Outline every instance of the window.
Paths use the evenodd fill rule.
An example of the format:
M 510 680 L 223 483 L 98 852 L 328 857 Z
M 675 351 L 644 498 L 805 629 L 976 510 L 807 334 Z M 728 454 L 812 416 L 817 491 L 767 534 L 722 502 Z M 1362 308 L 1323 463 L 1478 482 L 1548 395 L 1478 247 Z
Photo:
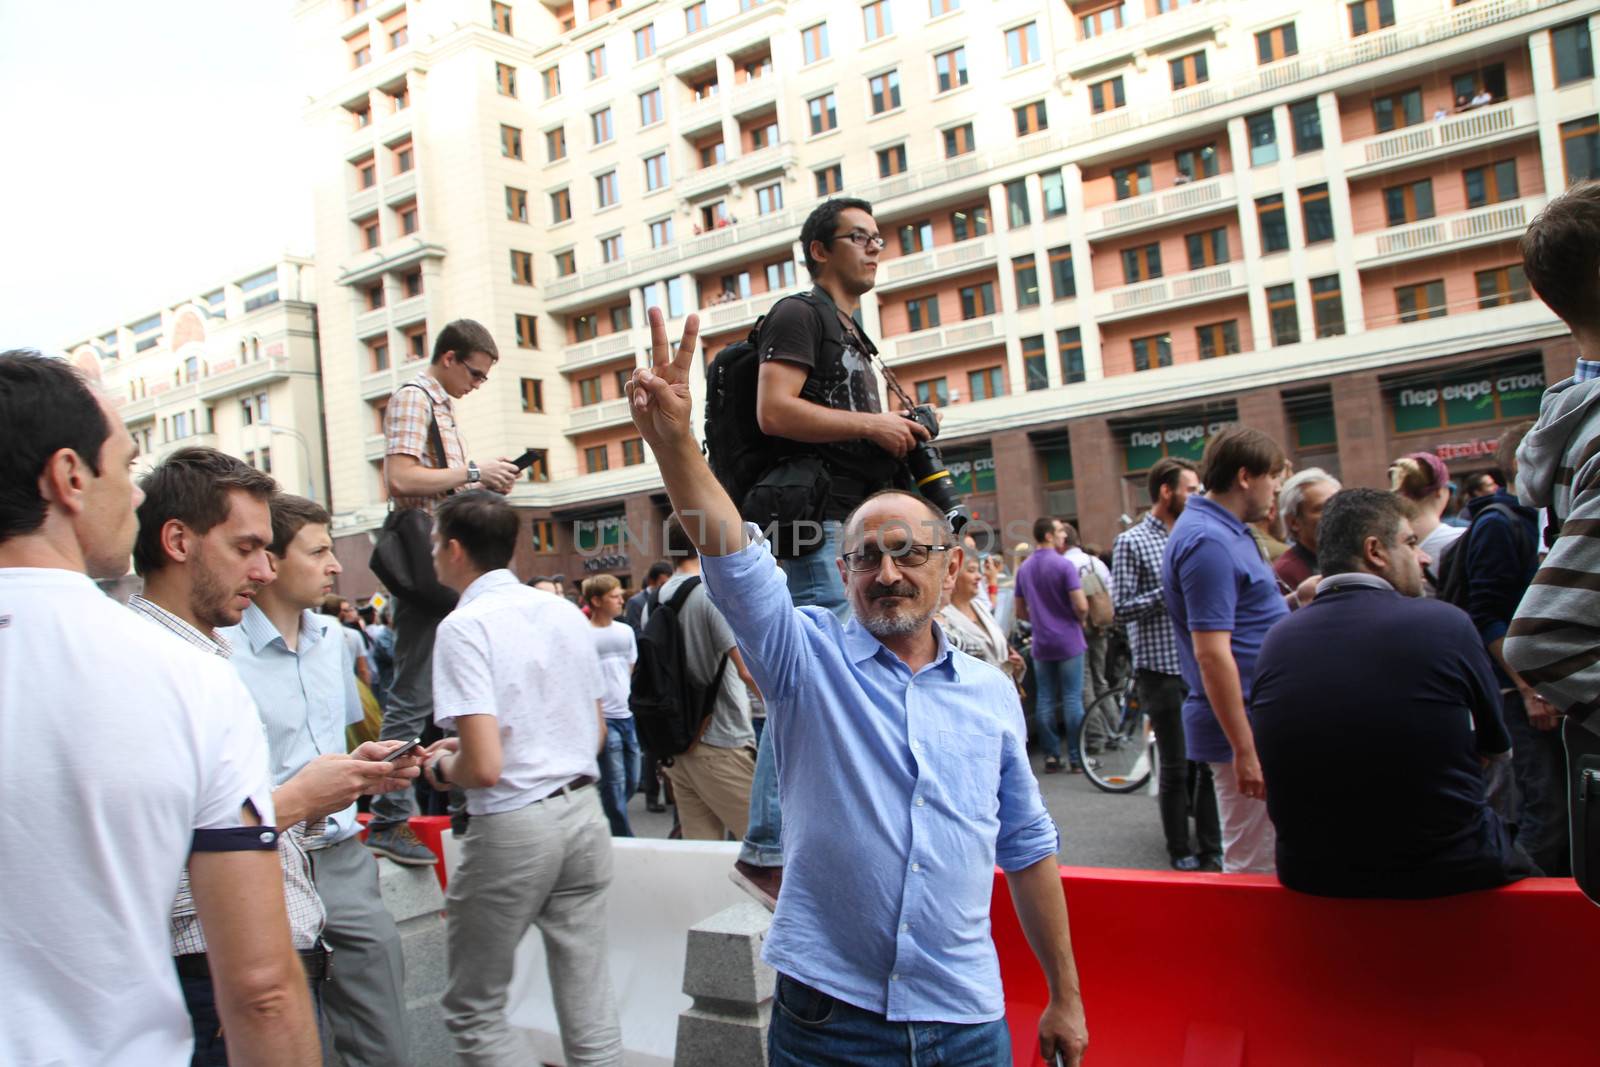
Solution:
M 749 81 L 758 80 L 771 74 L 773 70 L 772 60 L 769 52 L 738 61 L 739 65 L 736 69 L 736 80 Z
M 379 372 L 389 369 L 390 363 L 388 342 L 386 335 L 367 339 L 364 343 L 367 349 L 371 372 Z
M 827 22 L 816 24 L 801 31 L 803 58 L 804 64 L 810 65 L 830 56 L 827 26 Z
M 1177 152 L 1174 157 L 1177 170 L 1182 177 L 1180 181 L 1193 181 L 1213 177 L 1219 172 L 1218 153 L 1214 142 L 1205 145 Z
M 668 319 L 680 318 L 684 313 L 684 302 L 682 278 L 674 277 L 662 282 L 656 282 L 642 287 L 641 292 L 644 306 L 646 310 L 652 307 L 661 307 Z
M 1007 55 L 1007 64 L 1009 69 L 1017 69 L 1042 59 L 1038 38 L 1037 23 L 1030 22 L 1005 31 L 1004 36 Z
M 1286 250 L 1289 246 L 1289 242 L 1283 196 L 1279 193 L 1256 199 L 1256 207 L 1263 255 Z
M 527 481 L 537 483 L 550 481 L 547 449 L 527 449 L 530 459 L 526 472 Z M 535 553 L 546 553 L 554 550 L 554 539 L 553 524 L 548 520 L 536 520 L 531 524 L 533 529 L 533 544 Z
M 663 117 L 660 88 L 654 88 L 639 94 L 640 120 L 641 126 L 647 127 L 661 121 Z
M 613 169 L 595 178 L 597 207 L 603 208 L 615 205 L 618 201 L 618 191 L 616 173 Z
M 1236 320 L 1203 325 L 1196 327 L 1196 335 L 1199 358 L 1208 359 L 1223 355 L 1237 354 L 1240 350 L 1238 324 Z
M 1476 272 L 1475 277 L 1479 308 L 1489 308 L 1531 299 L 1531 294 L 1522 264 L 1518 263 L 1498 268 Z
M 698 151 L 698 157 L 701 170 L 724 163 L 726 159 L 726 150 L 724 142 L 719 139 L 718 140 L 700 145 Z
M 897 230 L 901 255 L 909 255 L 929 249 L 933 246 L 933 231 L 931 222 L 927 220 L 915 222 L 901 225 Z
M 1207 231 L 1188 234 L 1185 238 L 1189 267 L 1191 271 L 1226 263 L 1230 260 L 1226 227 L 1218 227 Z
M 1441 279 L 1427 282 L 1395 288 L 1396 309 L 1401 322 L 1406 323 L 1428 318 L 1444 317 L 1446 313 L 1444 284 Z
M 570 325 L 572 337 L 575 342 L 583 342 L 591 340 L 598 336 L 598 316 L 592 313 L 582 313 L 572 317 Z
M 753 152 L 772 147 L 778 140 L 778 126 L 773 116 L 768 116 L 761 124 L 748 129 L 749 143 L 747 150 Z
M 352 68 L 359 68 L 370 63 L 372 59 L 372 50 L 368 35 L 364 32 L 346 42 L 349 44 Z
M 412 142 L 408 139 L 393 146 L 391 150 L 393 157 L 395 171 L 396 175 L 410 172 L 414 167 L 414 151 Z
M 730 224 L 730 218 L 725 201 L 720 199 L 709 204 L 702 205 L 700 209 L 702 229 L 707 230 L 722 228 Z
M 959 292 L 963 320 L 995 314 L 994 287 L 992 282 L 983 282 L 961 288 Z
M 971 237 L 983 236 L 990 232 L 989 211 L 987 205 L 981 204 L 952 211 L 950 219 L 954 241 L 963 241 Z
M 1041 100 L 1014 108 L 1014 114 L 1017 136 L 1021 137 L 1041 131 L 1049 127 L 1045 101 Z
M 1120 253 L 1125 283 L 1130 284 L 1162 277 L 1163 273 L 1159 243 L 1153 243 L 1140 247 L 1125 249 Z
M 570 276 L 576 273 L 575 253 L 571 248 L 554 253 L 553 259 L 558 277 Z
M 944 130 L 943 135 L 944 151 L 946 158 L 952 158 L 973 152 L 973 128 L 971 122 Z
M 1587 117 L 1561 124 L 1560 131 L 1567 180 L 1569 184 L 1582 180 L 1600 177 L 1600 118 Z
M 837 128 L 837 114 L 835 93 L 829 92 L 820 96 L 812 98 L 808 101 L 810 131 L 812 135 L 817 135 Z
M 361 129 L 370 125 L 372 120 L 370 105 L 365 98 L 361 102 L 352 104 L 346 105 L 351 115 L 353 124 L 356 129 Z
M 1172 340 L 1170 334 L 1161 334 L 1132 339 L 1131 344 L 1134 367 L 1135 371 L 1144 371 L 1156 367 L 1172 366 Z
M 1018 307 L 1031 307 L 1040 304 L 1041 298 L 1036 259 L 1031 255 L 1016 257 L 1012 260 Z
M 376 248 L 381 242 L 381 232 L 378 216 L 376 214 L 357 220 L 356 224 L 362 250 L 368 250 Z
M 374 157 L 368 155 L 357 161 L 353 165 L 356 171 L 358 189 L 364 190 L 373 187 L 376 183 L 376 169 Z
M 1142 161 L 1134 164 L 1114 169 L 1112 175 L 1116 199 L 1120 200 L 1153 192 L 1153 184 L 1150 161 Z
M 906 304 L 908 327 L 912 332 L 935 327 L 941 324 L 940 306 L 937 294 L 908 300 Z
M 686 34 L 693 34 L 706 28 L 708 21 L 706 6 L 704 0 L 699 0 L 684 9 L 686 28 Z
M 1045 351 L 1045 344 L 1043 334 L 1021 338 L 1021 349 L 1026 391 L 1036 391 L 1049 388 L 1048 367 Z
M 365 309 L 370 311 L 380 309 L 385 306 L 386 296 L 383 284 L 379 281 L 362 289 Z
M 617 262 L 623 258 L 622 239 L 620 234 L 613 234 L 600 238 L 599 242 L 602 262 L 607 264 Z
M 602 398 L 601 380 L 600 376 L 596 375 L 578 380 L 580 406 L 589 406 L 600 402 Z
M 1556 86 L 1560 86 L 1593 77 L 1594 72 L 1591 33 L 1587 19 L 1554 28 L 1550 31 L 1551 46 L 1553 54 Z
M 555 98 L 561 94 L 560 71 L 556 65 L 542 70 L 541 75 L 543 94 L 546 100 Z
M 1125 106 L 1125 98 L 1123 80 L 1121 75 L 1088 85 L 1092 114 L 1098 114 Z
M 537 317 L 530 314 L 517 313 L 515 317 L 515 330 L 518 347 L 533 348 L 538 347 L 537 332 Z
M 586 473 L 598 473 L 609 469 L 608 449 L 606 445 L 602 444 L 584 448 L 585 465 Z
M 428 345 L 425 325 L 420 323 L 403 329 L 405 337 L 407 357 L 408 361 L 420 361 L 428 356 Z
M 1004 395 L 1003 369 L 1000 365 L 968 372 L 968 383 L 970 399 L 974 401 L 987 399 Z
M 1434 217 L 1435 211 L 1430 178 L 1383 189 L 1387 223 L 1391 227 Z
M 673 221 L 671 217 L 653 220 L 648 226 L 652 249 L 665 247 L 671 244 L 673 240 Z
M 550 193 L 552 223 L 560 223 L 570 220 L 572 216 L 570 192 L 566 187 Z
M 822 198 L 838 193 L 842 188 L 842 168 L 839 163 L 813 171 L 816 181 L 817 197 Z
M 496 62 L 495 66 L 497 89 L 499 94 L 513 98 L 517 96 L 516 81 L 516 71 L 514 67 L 503 63 Z
M 1323 149 L 1323 137 L 1319 107 L 1315 99 L 1298 102 L 1290 105 L 1290 123 L 1294 149 L 1297 155 Z
M 410 299 L 421 295 L 423 291 L 423 276 L 420 268 L 401 274 L 401 286 L 404 299 Z
M 796 282 L 796 276 L 795 263 L 791 260 L 783 260 L 773 263 L 767 264 L 765 268 L 765 277 L 768 290 L 773 291 L 794 286 Z
M 1258 58 L 1258 63 L 1263 65 L 1296 55 L 1298 51 L 1295 24 L 1289 23 L 1255 33 Z
M 1469 103 L 1487 93 L 1488 102 L 1503 100 L 1508 96 L 1504 63 L 1496 63 L 1454 75 L 1451 80 L 1453 98 Z
M 665 187 L 669 181 L 666 153 L 658 153 L 644 159 L 645 177 L 645 183 L 647 191 L 652 191 Z
M 542 379 L 522 378 L 520 382 L 522 401 L 522 410 L 526 413 L 544 413 Z
M 954 12 L 960 8 L 960 0 L 929 0 L 929 11 L 930 17 L 936 17 Z
M 550 520 L 534 520 L 531 524 L 531 535 L 534 552 L 538 554 L 548 554 L 556 551 L 555 528 L 554 522 Z M 544 458 L 541 453 L 540 460 Z M 530 477 L 532 472 L 530 467 Z
M 1333 240 L 1335 236 L 1333 219 L 1327 183 L 1301 189 L 1299 194 L 1301 204 L 1306 244 L 1310 244 Z
M 613 379 L 618 397 L 625 397 L 626 387 L 632 375 L 632 368 L 626 368 L 613 371 Z
M 505 198 L 507 218 L 511 220 L 525 223 L 529 221 L 527 202 L 527 194 L 525 190 L 507 186 L 505 190 Z
M 1008 226 L 1013 229 L 1031 224 L 1031 217 L 1027 194 L 1025 179 L 1017 179 L 1007 183 L 1005 187 L 1008 209 Z
M 765 216 L 781 210 L 783 205 L 782 189 L 781 184 L 777 182 L 757 188 L 756 193 L 757 211 L 758 215 Z
M 623 466 L 639 465 L 645 463 L 645 450 L 642 438 L 630 438 L 621 441 L 622 458 Z
M 1340 282 L 1338 274 L 1310 279 L 1315 336 L 1319 338 L 1344 335 L 1346 331 L 1342 302 Z
M 623 332 L 632 328 L 632 319 L 631 306 L 627 304 L 620 304 L 609 309 L 608 314 L 613 334 Z
M 547 162 L 554 162 L 565 159 L 567 154 L 564 127 L 557 127 L 545 132 L 545 136 L 547 148 Z
M 1084 39 L 1091 39 L 1121 28 L 1125 23 L 1127 0 L 1114 0 L 1109 5 L 1080 16 L 1080 28 Z
M 606 52 L 605 46 L 601 45 L 587 51 L 586 59 L 588 78 L 591 82 L 605 76 L 607 72 Z
M 1393 0 L 1359 0 L 1348 5 L 1351 36 L 1359 36 L 1394 25 L 1395 18 L 1394 13 Z
M 1276 140 L 1275 122 L 1271 112 L 1261 112 L 1247 117 L 1246 122 L 1252 167 L 1277 162 L 1279 155 Z
M 614 128 L 611 109 L 607 107 L 591 114 L 591 125 L 593 144 L 598 145 L 603 144 L 612 140 L 614 136 Z
M 534 285 L 534 277 L 532 259 L 532 254 L 525 251 L 511 250 L 510 255 L 512 279 L 515 284 L 526 285 Z
M 1066 384 L 1084 382 L 1086 377 L 1081 340 L 1081 327 L 1073 327 L 1056 331 L 1062 382 Z
M 899 108 L 901 104 L 900 82 L 898 71 L 894 70 L 869 78 L 869 92 L 872 114 L 877 115 Z
M 1266 291 L 1273 345 L 1283 345 L 1297 343 L 1299 339 L 1299 328 L 1297 307 L 1292 283 L 1270 287 Z
M 949 402 L 947 378 L 942 377 L 915 382 L 915 394 L 919 405 L 947 406 Z
M 636 56 L 636 60 L 644 60 L 654 55 L 656 51 L 656 36 L 654 23 L 634 30 L 634 39 Z
M 902 173 L 907 169 L 907 158 L 904 143 L 879 150 L 876 152 L 880 178 L 885 178 Z
M 492 24 L 497 31 L 506 34 L 512 34 L 512 8 L 507 4 L 494 0 L 491 5 Z
M 1174 91 L 1203 83 L 1209 80 L 1208 68 L 1205 52 L 1199 51 L 1169 61 L 1171 83 Z
M 520 129 L 505 125 L 500 125 L 502 154 L 504 157 L 519 160 L 523 159 L 522 134 Z
M 1373 99 L 1373 107 L 1377 130 L 1383 133 L 1423 122 L 1422 94 L 1420 88 L 1413 88 Z
M 958 47 L 934 55 L 934 62 L 938 92 L 942 93 L 968 84 L 968 77 L 964 47 Z
M 1507 159 L 1492 164 L 1467 169 L 1463 173 L 1468 208 L 1474 208 L 1515 199 L 1520 195 L 1515 160 Z
M 1072 251 L 1068 245 L 1049 250 L 1049 262 L 1052 290 L 1052 299 L 1059 302 L 1076 296 Z
M 692 96 L 696 102 L 708 100 L 718 95 L 719 89 L 719 83 L 714 72 L 702 80 L 693 82 L 690 87 Z
M 865 40 L 870 43 L 893 33 L 892 20 L 888 0 L 876 0 L 863 6 L 862 10 Z

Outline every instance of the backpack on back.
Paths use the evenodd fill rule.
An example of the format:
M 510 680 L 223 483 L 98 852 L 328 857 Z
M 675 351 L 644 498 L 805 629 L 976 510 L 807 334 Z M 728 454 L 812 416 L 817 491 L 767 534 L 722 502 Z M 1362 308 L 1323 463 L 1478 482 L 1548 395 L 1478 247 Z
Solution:
M 1110 592 L 1091 564 L 1080 568 L 1080 578 L 1082 590 L 1088 602 L 1088 616 L 1085 624 L 1094 631 L 1103 631 L 1112 626 L 1114 619 L 1114 607 Z
M 638 655 L 629 700 L 641 746 L 670 765 L 671 757 L 687 752 L 698 740 L 711 715 L 730 657 L 724 654 L 710 685 L 703 689 L 692 683 L 679 613 L 702 580 L 698 576 L 687 579 L 670 601 L 661 601 L 652 609 L 638 638 Z
M 1509 505 L 1497 502 L 1485 507 L 1475 515 L 1466 530 L 1441 552 L 1435 571 L 1438 576 L 1436 586 L 1437 598 L 1455 605 L 1465 611 L 1469 610 L 1469 578 L 1466 560 L 1468 542 L 1481 519 L 1491 512 L 1499 512 L 1511 523 L 1520 556 L 1531 560 L 1535 546 L 1526 543 L 1526 535 L 1521 519 Z

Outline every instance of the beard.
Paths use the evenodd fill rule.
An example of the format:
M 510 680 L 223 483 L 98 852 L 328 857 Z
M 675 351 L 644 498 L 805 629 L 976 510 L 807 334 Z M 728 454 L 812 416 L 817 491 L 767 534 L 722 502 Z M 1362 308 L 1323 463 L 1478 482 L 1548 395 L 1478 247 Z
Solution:
M 259 584 L 251 582 L 242 587 L 231 588 L 218 579 L 207 565 L 202 551 L 194 562 L 194 578 L 191 593 L 191 608 L 197 620 L 212 628 L 228 627 L 239 624 L 243 613 L 233 609 L 232 602 L 235 597 L 245 592 L 256 593 L 260 588 Z
M 909 583 L 901 582 L 891 586 L 873 585 L 863 592 L 852 589 L 850 597 L 853 611 L 865 629 L 879 639 L 904 636 L 917 632 L 931 620 L 937 609 L 937 603 L 922 609 L 915 601 L 919 591 Z M 907 598 L 912 602 L 892 607 L 880 607 L 877 602 L 891 596 Z

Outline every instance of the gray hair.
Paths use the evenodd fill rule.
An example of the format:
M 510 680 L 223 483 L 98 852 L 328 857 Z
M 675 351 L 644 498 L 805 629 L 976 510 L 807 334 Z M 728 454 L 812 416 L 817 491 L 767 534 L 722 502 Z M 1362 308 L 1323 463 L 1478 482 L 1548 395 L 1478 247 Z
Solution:
M 1319 483 L 1330 483 L 1336 493 L 1342 488 L 1338 480 L 1321 468 L 1311 467 L 1296 473 L 1283 484 L 1279 492 L 1278 503 L 1279 514 L 1285 521 L 1291 516 L 1297 516 L 1308 488 Z

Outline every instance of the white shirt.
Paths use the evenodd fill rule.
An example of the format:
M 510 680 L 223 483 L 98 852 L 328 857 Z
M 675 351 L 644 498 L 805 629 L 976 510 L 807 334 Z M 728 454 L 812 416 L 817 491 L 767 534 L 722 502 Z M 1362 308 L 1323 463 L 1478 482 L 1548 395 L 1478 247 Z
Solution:
M 597 778 L 600 736 L 595 707 L 600 695 L 600 667 L 588 620 L 566 599 L 522 585 L 508 569 L 480 575 L 463 593 L 456 609 L 439 624 L 433 653 L 434 719 L 442 728 L 451 728 L 462 715 L 489 715 L 498 719 L 503 766 L 498 783 L 490 788 L 464 790 L 471 815 L 493 814 L 522 808 L 582 775 Z
M 1455 526 L 1440 522 L 1438 526 L 1419 542 L 1419 549 L 1429 557 L 1430 561 L 1424 571 L 1430 582 L 1437 582 L 1440 562 L 1446 549 L 1465 532 L 1467 528 Z
M 5 1022 L 0 1027 L 0 1062 L 8 1065 L 91 1064 L 119 1067 L 183 1067 L 191 1061 L 192 1029 L 172 962 L 169 917 L 180 879 L 195 844 L 276 848 L 266 744 L 252 699 L 228 663 L 174 639 L 105 596 L 83 573 L 38 568 L 0 568 L 0 834 L 7 902 L 0 910 L 0 988 L 6 990 Z M 262 825 L 242 827 L 241 808 L 252 804 Z
M 1111 572 L 1104 562 L 1097 557 L 1092 556 L 1079 546 L 1074 546 L 1066 550 L 1065 557 L 1071 561 L 1081 574 L 1086 567 L 1092 569 L 1114 600 L 1115 594 Z
M 625 719 L 633 717 L 629 705 L 632 671 L 637 659 L 637 639 L 632 629 L 624 624 L 614 621 L 603 627 L 597 627 L 590 623 L 591 640 L 598 654 L 602 687 L 601 698 L 604 717 L 608 719 Z

